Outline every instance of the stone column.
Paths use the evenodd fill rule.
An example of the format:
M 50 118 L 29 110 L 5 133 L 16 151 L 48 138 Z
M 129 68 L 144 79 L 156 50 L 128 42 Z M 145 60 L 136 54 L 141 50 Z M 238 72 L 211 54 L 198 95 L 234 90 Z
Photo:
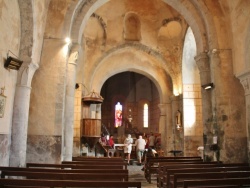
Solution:
M 159 133 L 161 133 L 161 147 L 164 152 L 165 156 L 167 154 L 168 148 L 169 147 L 168 144 L 168 136 L 169 132 L 168 130 L 169 124 L 168 117 L 171 117 L 171 112 L 170 114 L 166 112 L 170 110 L 167 110 L 167 108 L 171 108 L 170 105 L 170 104 L 159 104 L 158 106 L 160 110 L 160 114 L 159 127 Z
M 176 115 L 178 110 L 182 115 L 180 116 L 183 117 L 183 106 L 181 102 L 182 100 L 183 102 L 182 96 L 178 95 L 180 96 L 172 96 L 171 98 L 172 120 L 170 128 L 169 126 L 169 131 L 171 127 L 172 134 L 171 137 L 171 148 L 168 149 L 171 150 L 179 150 L 184 151 L 183 153 L 185 153 L 184 149 L 183 146 L 184 146 L 183 143 L 184 134 L 183 133 L 183 121 L 181 117 L 180 119 L 181 123 L 180 124 L 181 126 L 179 130 L 177 129 L 176 120 Z
M 250 162 L 250 138 L 249 140 L 250 132 L 250 71 L 248 71 L 238 76 L 238 79 L 239 77 L 241 83 L 243 86 L 245 93 L 246 112 L 246 123 L 247 127 L 246 125 L 247 131 L 247 148 L 248 162 Z
M 213 153 L 210 151 L 209 146 L 210 141 L 211 143 L 212 133 L 212 118 L 213 120 L 212 111 L 212 90 L 207 90 L 203 89 L 201 90 L 202 100 L 202 117 L 203 127 L 204 155 L 210 157 L 208 158 L 213 158 Z M 195 57 L 196 63 L 198 67 L 200 74 L 200 76 L 201 86 L 206 84 L 211 83 L 211 74 L 209 60 L 207 53 L 201 53 Z M 206 156 L 204 160 L 208 159 L 207 158 Z
M 28 126 L 29 110 L 30 101 L 31 85 L 31 81 L 36 70 L 37 70 L 38 66 L 39 65 L 35 64 L 31 63 L 31 64 L 22 66 L 18 73 L 18 79 L 15 94 L 13 112 L 13 117 L 11 142 L 10 157 L 10 166 L 17 167 L 25 167 L 26 165 L 26 161 L 27 139 Z
M 65 107 L 65 115 L 64 134 L 65 139 L 64 137 L 65 145 L 64 143 L 65 149 L 64 160 L 66 161 L 70 161 L 72 160 L 73 148 L 74 125 L 74 106 L 75 94 L 76 74 L 76 70 L 78 55 L 78 46 L 75 46 L 75 49 L 74 47 L 72 48 L 68 62 L 67 71 L 67 83 L 66 88 Z
M 202 113 L 204 129 L 203 128 L 204 132 L 205 135 L 212 131 L 210 126 L 211 124 L 212 112 L 212 104 L 211 97 L 212 95 L 210 90 L 201 89 L 202 99 Z M 211 79 L 210 68 L 209 59 L 207 55 L 207 53 L 201 53 L 195 57 L 196 63 L 199 69 L 200 75 L 201 85 L 205 85 L 206 84 L 211 83 Z
M 213 118 L 213 130 L 214 136 L 218 136 L 217 137 L 219 147 L 218 156 L 221 161 L 226 162 L 238 162 L 247 160 L 247 155 L 246 150 L 241 148 L 247 148 L 246 136 L 245 115 L 245 101 L 241 99 L 244 95 L 244 91 L 239 81 L 235 76 L 233 71 L 232 52 L 230 49 L 214 49 L 210 54 L 211 73 L 213 80 L 215 86 L 214 86 L 212 98 L 212 102 L 213 110 L 212 108 Z

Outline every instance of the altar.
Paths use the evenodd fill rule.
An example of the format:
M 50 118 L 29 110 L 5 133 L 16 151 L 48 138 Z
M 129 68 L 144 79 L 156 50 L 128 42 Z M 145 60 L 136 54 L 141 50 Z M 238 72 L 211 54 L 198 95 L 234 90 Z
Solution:
M 116 152 L 116 156 L 119 157 L 125 158 L 123 157 L 125 157 L 124 154 L 124 148 L 125 144 L 114 144 L 114 148 Z M 135 144 L 132 144 L 131 159 L 132 157 L 132 153 L 136 153 L 136 148 Z

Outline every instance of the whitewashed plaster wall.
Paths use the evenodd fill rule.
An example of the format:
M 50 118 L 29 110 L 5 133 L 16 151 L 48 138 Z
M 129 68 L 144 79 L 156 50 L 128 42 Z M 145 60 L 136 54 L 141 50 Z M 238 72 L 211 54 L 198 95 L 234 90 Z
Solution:
M 5 0 L 0 2 L 0 34 L 1 32 L 0 39 L 1 40 L 0 47 L 0 58 L 1 63 L 0 70 L 0 86 L 1 88 L 5 87 L 4 95 L 7 96 L 5 111 L 5 116 L 2 118 L 0 118 L 0 133 L 9 133 L 10 131 L 12 116 L 13 101 L 14 97 L 16 80 L 17 76 L 17 71 L 13 70 L 8 70 L 4 68 L 3 64 L 7 58 L 7 54 L 14 57 L 19 55 L 20 37 L 20 19 L 19 8 L 17 0 L 7 1 L 9 0 Z M 8 53 L 9 49 L 11 52 Z
M 2 0 L 0 3 L 0 46 L 0 88 L 5 88 L 4 93 L 6 97 L 6 104 L 5 108 L 4 117 L 0 119 L 0 165 L 8 165 L 9 163 L 10 134 L 11 131 L 12 121 L 13 106 L 17 76 L 17 71 L 13 70 L 8 70 L 4 68 L 4 63 L 7 57 L 7 54 L 9 50 L 13 53 L 8 54 L 13 57 L 19 56 L 20 38 L 20 13 L 18 4 L 18 0 Z
M 47 19 L 47 15 L 48 7 L 50 0 L 46 0 L 40 1 L 33 0 L 33 6 L 34 12 L 33 10 L 34 28 L 34 34 L 33 32 L 34 43 L 32 51 L 32 59 L 33 63 L 39 64 L 40 62 L 41 55 L 43 42 L 43 37 L 45 29 L 45 27 Z
M 227 1 L 229 9 L 231 13 L 229 19 L 231 20 L 230 24 L 231 30 L 231 36 L 227 36 L 231 38 L 232 38 L 233 54 L 234 73 L 237 75 L 244 72 L 250 68 L 250 64 L 245 60 L 250 59 L 245 57 L 249 57 L 249 53 L 246 53 L 246 46 L 249 50 L 249 47 L 247 45 L 248 40 L 245 39 L 249 36 L 249 31 L 250 23 L 249 19 L 250 11 L 250 5 L 249 1 L 245 0 L 246 1 L 240 0 L 242 1 Z

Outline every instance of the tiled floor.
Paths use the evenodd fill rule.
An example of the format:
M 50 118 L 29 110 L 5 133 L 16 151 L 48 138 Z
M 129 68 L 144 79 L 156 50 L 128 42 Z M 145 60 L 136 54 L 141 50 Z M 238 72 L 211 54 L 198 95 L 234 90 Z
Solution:
M 152 178 L 152 182 L 151 184 L 147 182 L 144 176 L 144 172 L 141 170 L 143 166 L 138 166 L 135 164 L 133 165 L 128 166 L 129 174 L 129 181 L 138 181 L 142 182 L 142 188 L 156 188 L 157 186 L 156 182 L 156 178 L 154 177 Z

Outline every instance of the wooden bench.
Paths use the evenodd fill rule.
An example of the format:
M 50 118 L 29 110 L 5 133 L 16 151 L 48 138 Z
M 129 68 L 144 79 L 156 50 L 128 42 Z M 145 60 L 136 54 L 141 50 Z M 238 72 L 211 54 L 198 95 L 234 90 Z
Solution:
M 101 160 L 103 161 L 62 161 L 61 164 L 69 164 L 84 165 L 94 164 L 97 165 L 119 165 L 123 166 L 124 169 L 127 169 L 127 162 L 123 161 L 105 161 Z
M 248 186 L 250 185 L 250 178 L 226 178 L 222 179 L 215 179 L 197 180 L 184 180 L 183 184 L 183 188 L 191 188 L 197 187 L 202 188 L 202 187 L 206 188 L 213 187 L 211 188 L 227 187 L 231 187 L 234 185 L 235 187 Z
M 114 181 L 92 181 L 64 180 L 41 180 L 35 179 L 37 180 L 31 179 L 0 179 L 0 187 L 5 187 L 8 185 L 14 187 L 26 186 L 26 187 L 30 186 L 37 187 L 48 187 L 52 188 L 57 187 L 72 187 L 99 187 L 117 187 L 117 188 L 121 187 L 125 188 L 125 187 L 129 188 L 133 187 L 137 188 L 141 188 L 141 182 L 132 182 L 126 181 L 122 182 Z
M 113 173 L 82 173 L 62 172 L 38 172 L 18 171 L 9 171 L 3 170 L 1 173 L 1 178 L 6 178 L 6 176 L 15 178 L 16 177 L 30 179 L 44 179 L 63 180 L 87 180 L 100 181 L 98 180 L 105 181 L 128 181 L 128 174 L 126 173 L 117 173 L 119 174 Z
M 157 170 L 157 185 L 158 187 L 162 187 L 165 182 L 166 185 L 166 180 L 162 180 L 168 178 L 170 177 L 168 176 L 172 174 L 171 170 L 183 169 L 184 171 L 186 167 L 187 168 L 189 169 L 192 168 L 205 168 L 222 167 L 227 167 L 244 166 L 248 167 L 250 165 L 247 163 L 229 163 L 225 164 L 221 163 L 205 162 L 201 163 L 185 164 L 170 164 L 172 163 L 167 164 L 167 165 L 163 163 L 159 165 L 159 167 Z M 168 172 L 170 169 L 170 173 L 168 174 Z M 164 177 L 165 175 L 165 178 Z
M 172 188 L 183 187 L 183 184 L 184 180 L 188 180 L 211 179 L 215 179 L 232 178 L 241 178 L 250 177 L 250 171 L 234 171 L 228 172 L 230 171 L 225 172 L 212 172 L 194 173 L 177 173 L 173 175 L 173 181 L 170 181 L 170 185 L 168 187 Z
M 72 157 L 72 161 L 87 161 L 92 160 L 99 161 L 103 160 L 101 161 L 123 161 L 125 160 L 121 157 Z
M 56 168 L 67 169 L 65 168 L 74 169 L 124 169 L 124 166 L 122 165 L 113 165 L 93 164 L 91 163 L 82 165 L 78 164 L 58 164 L 42 163 L 28 163 L 27 162 L 26 167 L 31 168 L 41 167 L 46 168 Z
M 37 172 L 53 172 L 70 173 L 112 173 L 110 172 L 118 174 L 119 173 L 124 173 L 128 174 L 129 173 L 127 169 L 67 169 L 49 168 L 35 168 L 17 167 L 12 167 L 0 166 L 0 171 L 5 171 L 3 170 L 10 171 L 20 171 Z
M 250 167 L 248 166 L 241 166 L 223 167 L 203 166 L 204 167 L 196 168 L 187 168 L 175 169 L 171 169 L 171 168 L 167 170 L 166 174 L 163 176 L 162 187 L 168 187 L 169 184 L 170 186 L 170 182 L 173 178 L 174 174 L 187 173 L 197 173 L 214 172 L 222 172 L 239 171 L 250 171 Z
M 188 168 L 194 168 L 209 167 L 217 166 L 219 164 L 215 163 L 198 162 L 192 163 L 182 163 L 180 166 L 180 163 L 176 162 L 178 163 L 174 162 L 176 163 L 159 163 L 157 170 L 156 168 L 157 180 L 157 187 L 162 187 L 163 183 L 163 176 L 167 174 L 167 169 L 171 169 Z
M 151 158 L 147 159 L 147 160 L 144 166 L 144 174 L 146 179 L 150 184 L 151 182 L 151 177 L 153 174 L 157 174 L 157 170 L 159 166 L 159 164 L 164 163 L 168 164 L 169 163 L 176 163 L 180 164 L 181 163 L 199 163 L 203 162 L 202 159 L 199 158 L 195 159 L 187 159 L 183 158 L 177 159 L 169 159 L 165 158 L 159 159 L 157 157 L 155 158 Z

